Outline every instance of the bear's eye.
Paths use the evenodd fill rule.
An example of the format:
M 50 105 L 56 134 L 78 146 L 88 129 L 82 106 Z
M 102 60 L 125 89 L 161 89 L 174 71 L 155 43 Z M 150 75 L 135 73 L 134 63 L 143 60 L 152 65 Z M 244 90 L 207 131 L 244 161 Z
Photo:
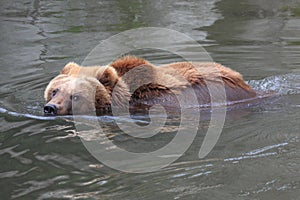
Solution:
M 76 101 L 77 101 L 81 98 L 80 97 L 79 95 L 72 95 L 71 98 L 71 100 Z
M 57 94 L 58 90 L 59 89 L 56 89 L 52 91 L 51 96 L 52 97 L 53 97 Z

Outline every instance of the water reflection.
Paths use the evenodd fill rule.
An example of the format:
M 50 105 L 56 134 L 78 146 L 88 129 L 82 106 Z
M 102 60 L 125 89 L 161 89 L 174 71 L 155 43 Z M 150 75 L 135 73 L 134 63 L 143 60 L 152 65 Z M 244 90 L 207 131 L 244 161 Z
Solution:
M 241 0 L 211 1 L 176 0 L 158 1 L 135 0 L 125 1 L 114 0 L 110 1 L 56 1 L 2 0 L 0 6 L 0 59 L 1 63 L 0 88 L 0 158 L 1 166 L 0 173 L 1 199 L 42 199 L 63 198 L 100 199 L 234 199 L 238 198 L 259 199 L 297 199 L 299 187 L 299 128 L 299 86 L 300 40 L 299 36 L 300 20 L 300 3 L 294 0 L 282 1 Z M 146 26 L 166 27 L 185 33 L 201 43 L 216 61 L 228 66 L 242 73 L 252 86 L 259 90 L 275 90 L 279 95 L 274 99 L 262 102 L 249 108 L 244 107 L 228 111 L 225 126 L 217 144 L 211 153 L 205 159 L 199 160 L 196 156 L 204 136 L 199 132 L 192 146 L 178 161 L 158 172 L 136 175 L 123 173 L 112 170 L 101 164 L 88 153 L 81 142 L 70 118 L 44 118 L 41 112 L 43 105 L 43 91 L 47 84 L 61 69 L 69 61 L 82 62 L 85 57 L 100 41 L 124 30 Z M 167 63 L 177 61 L 178 57 L 164 53 L 144 52 L 143 56 L 155 63 Z M 126 148 L 130 148 L 137 142 L 116 132 L 110 136 Z M 158 146 L 167 142 L 173 136 L 167 133 L 158 139 Z M 111 118 L 101 118 L 102 122 L 110 127 Z M 204 131 L 207 126 L 207 118 L 199 125 Z M 186 53 L 193 52 L 192 48 L 187 48 Z

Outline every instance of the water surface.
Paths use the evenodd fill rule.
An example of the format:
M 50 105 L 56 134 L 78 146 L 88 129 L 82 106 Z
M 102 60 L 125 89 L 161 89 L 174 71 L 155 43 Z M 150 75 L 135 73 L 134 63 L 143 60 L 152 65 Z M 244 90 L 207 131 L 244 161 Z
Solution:
M 300 86 L 300 4 L 294 0 L 282 1 L 249 1 L 245 0 L 203 1 L 146 1 L 142 0 L 122 1 L 16 1 L 2 0 L 0 6 L 0 62 L 1 73 L 0 90 L 0 164 L 0 195 L 2 199 L 204 199 L 298 199 L 300 186 L 299 172 L 300 160 L 299 124 L 300 114 L 299 94 Z M 221 136 L 212 151 L 202 160 L 197 156 L 210 119 L 204 114 L 199 126 L 199 131 L 192 145 L 179 160 L 160 171 L 150 173 L 136 174 L 125 173 L 111 169 L 98 161 L 87 151 L 82 143 L 71 118 L 67 117 L 44 117 L 42 111 L 44 102 L 43 92 L 47 84 L 61 69 L 69 61 L 82 62 L 87 54 L 101 41 L 115 34 L 129 29 L 148 26 L 165 27 L 185 33 L 203 45 L 215 61 L 239 71 L 254 88 L 261 91 L 275 91 L 275 98 L 264 99 L 252 105 L 228 109 L 226 120 Z M 129 150 L 149 151 L 163 146 L 174 137 L 174 129 L 180 122 L 178 118 L 171 118 L 164 132 L 150 141 L 129 138 L 116 129 L 112 118 L 104 116 L 99 119 L 110 133 L 113 140 L 122 147 Z M 165 63 L 178 61 L 178 57 L 164 52 L 146 52 L 139 55 L 157 63 Z M 158 119 L 164 117 L 160 115 L 153 115 Z M 139 120 L 145 120 L 142 115 Z

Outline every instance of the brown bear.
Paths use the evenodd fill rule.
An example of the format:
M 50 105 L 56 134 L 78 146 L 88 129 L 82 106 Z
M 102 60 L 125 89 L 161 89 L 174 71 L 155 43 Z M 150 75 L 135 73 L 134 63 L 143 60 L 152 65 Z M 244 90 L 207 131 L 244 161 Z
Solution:
M 220 93 L 220 97 L 226 95 L 226 102 L 235 102 L 256 97 L 256 92 L 248 85 L 244 81 L 242 77 L 239 73 L 232 70 L 219 64 L 210 62 L 202 63 L 179 62 L 158 66 L 152 64 L 144 59 L 132 56 L 125 56 L 105 66 L 82 67 L 77 64 L 72 62 L 67 64 L 60 73 L 50 82 L 45 91 L 44 96 L 47 103 L 44 108 L 44 114 L 51 114 L 65 115 L 72 114 L 85 114 L 91 112 L 103 113 L 111 111 L 112 105 L 122 108 L 125 104 L 131 107 L 150 107 L 156 104 L 172 107 L 182 106 L 177 98 L 179 93 L 184 98 L 183 102 L 188 103 L 190 95 L 195 95 L 197 99 L 197 104 L 201 106 L 208 106 L 211 102 L 211 90 L 215 90 L 216 94 Z M 221 86 L 225 92 L 221 92 Z

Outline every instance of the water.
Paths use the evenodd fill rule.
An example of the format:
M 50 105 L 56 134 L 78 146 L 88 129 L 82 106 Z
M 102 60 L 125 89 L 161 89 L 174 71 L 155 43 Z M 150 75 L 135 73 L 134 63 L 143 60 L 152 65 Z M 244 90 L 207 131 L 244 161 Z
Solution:
M 299 122 L 300 116 L 299 94 L 300 84 L 300 39 L 299 35 L 300 23 L 300 3 L 294 0 L 282 1 L 232 1 L 138 1 L 14 1 L 2 0 L 0 6 L 1 45 L 0 50 L 1 67 L 0 96 L 0 164 L 0 199 L 192 199 L 298 199 L 300 194 Z M 102 40 L 125 30 L 145 26 L 166 27 L 183 32 L 202 44 L 215 61 L 239 71 L 254 89 L 265 92 L 271 90 L 275 92 L 274 98 L 264 98 L 248 106 L 228 108 L 225 124 L 221 136 L 211 152 L 203 160 L 197 157 L 209 120 L 209 114 L 204 114 L 199 127 L 199 131 L 193 143 L 180 159 L 162 170 L 150 173 L 132 174 L 114 170 L 97 161 L 86 149 L 79 138 L 84 136 L 77 133 L 71 117 L 44 117 L 42 113 L 43 103 L 43 91 L 47 84 L 61 69 L 69 61 L 82 62 L 87 54 Z M 113 123 L 114 117 L 104 116 L 98 119 L 105 126 L 111 137 L 121 147 L 131 150 L 149 151 L 165 146 L 174 136 L 176 127 L 179 123 L 178 118 L 170 118 L 165 130 L 151 141 L 130 138 L 118 131 Z M 177 61 L 178 57 L 162 52 L 141 54 L 154 63 L 165 63 Z M 119 120 L 135 120 L 139 123 L 146 123 L 147 119 L 141 116 L 134 119 L 120 118 Z M 159 120 L 165 116 L 153 115 Z

